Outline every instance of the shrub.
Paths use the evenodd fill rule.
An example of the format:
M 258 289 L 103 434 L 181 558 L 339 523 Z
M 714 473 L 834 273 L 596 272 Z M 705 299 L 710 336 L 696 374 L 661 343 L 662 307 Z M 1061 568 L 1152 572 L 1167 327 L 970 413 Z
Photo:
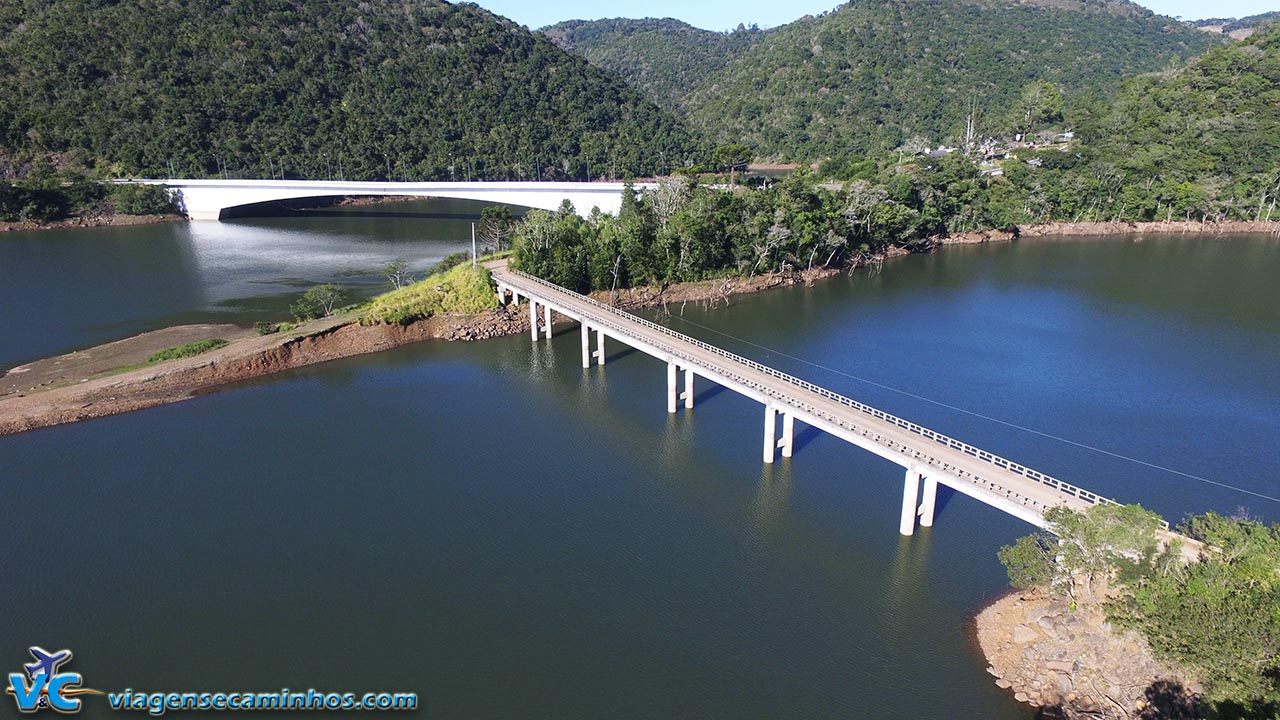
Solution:
M 229 344 L 225 339 L 215 338 L 180 345 L 162 350 L 150 356 L 147 363 L 155 363 L 175 359 L 190 357 L 223 347 Z
M 255 329 L 259 335 L 265 335 L 272 334 L 279 331 L 279 324 L 265 321 L 259 321 L 254 324 Z
M 135 215 L 156 214 L 169 214 L 175 210 L 168 188 L 161 185 L 116 184 L 111 186 L 108 196 L 112 206 L 118 213 Z
M 334 284 L 321 284 L 308 289 L 298 301 L 291 305 L 290 309 L 293 315 L 298 322 L 330 316 L 335 308 L 347 295 L 341 286 Z
M 358 309 L 361 323 L 366 325 L 380 323 L 405 325 L 442 312 L 477 313 L 495 307 L 496 298 L 488 269 L 463 264 L 443 273 L 436 273 L 419 282 L 374 298 Z

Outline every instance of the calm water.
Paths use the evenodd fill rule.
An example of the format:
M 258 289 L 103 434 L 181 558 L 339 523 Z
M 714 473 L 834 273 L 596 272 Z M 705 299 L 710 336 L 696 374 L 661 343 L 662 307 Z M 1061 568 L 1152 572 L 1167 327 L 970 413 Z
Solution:
M 422 694 L 422 717 L 521 718 L 1031 717 L 992 683 L 970 638 L 970 614 L 1005 587 L 995 551 L 1030 527 L 962 497 L 947 497 L 934 528 L 904 540 L 896 533 L 902 471 L 838 441 L 801 430 L 795 459 L 761 467 L 759 406 L 704 384 L 692 414 L 666 415 L 664 365 L 614 344 L 606 368 L 582 371 L 575 328 L 532 346 L 527 336 L 470 344 L 429 343 L 309 368 L 174 406 L 0 439 L 0 529 L 10 550 L 0 557 L 1 656 L 13 672 L 29 645 L 73 649 L 86 686 L 115 690 L 412 690 Z M 958 249 L 892 263 L 882 272 L 752 297 L 710 314 L 691 308 L 671 325 L 1123 500 L 1139 500 L 1171 517 L 1211 508 L 1280 517 L 1280 504 L 986 420 L 862 381 L 857 377 L 1051 435 L 1268 495 L 1280 494 L 1275 438 L 1280 428 L 1280 245 L 1268 238 L 1174 239 L 1141 242 L 1076 240 Z M 378 267 L 399 254 L 419 266 L 460 247 L 462 234 L 426 217 L 245 221 L 228 226 L 61 233 L 0 241 L 2 358 L 24 359 L 184 318 L 254 317 L 287 304 L 291 281 L 357 277 L 371 287 Z

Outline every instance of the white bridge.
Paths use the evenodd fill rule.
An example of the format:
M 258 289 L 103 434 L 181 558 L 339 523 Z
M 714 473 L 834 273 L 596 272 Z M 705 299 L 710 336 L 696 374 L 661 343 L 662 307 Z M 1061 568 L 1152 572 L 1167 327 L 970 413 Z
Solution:
M 229 209 L 261 203 L 306 198 L 345 196 L 405 196 L 462 199 L 556 211 L 567 199 L 579 215 L 586 217 L 596 208 L 603 212 L 616 214 L 620 210 L 624 183 L 606 182 L 380 182 L 297 180 L 189 179 L 123 180 L 116 182 L 165 185 L 171 189 L 180 210 L 193 220 L 220 220 Z M 633 186 L 638 190 L 651 185 L 637 183 Z
M 667 371 L 667 411 L 693 408 L 695 376 L 710 380 L 764 405 L 763 462 L 772 463 L 779 448 L 784 459 L 793 453 L 795 421 L 801 421 L 901 466 L 906 469 L 899 532 L 911 536 L 916 526 L 933 525 L 938 485 L 945 485 L 964 495 L 1042 528 L 1046 510 L 1057 505 L 1079 510 L 1114 501 L 800 379 L 599 302 L 536 277 L 508 268 L 505 259 L 488 263 L 501 303 L 528 301 L 533 341 L 543 334 L 550 339 L 553 312 L 580 323 L 582 368 L 604 364 L 606 336 L 664 361 Z M 1178 538 L 1192 559 L 1201 545 L 1170 532 L 1166 523 L 1161 534 L 1165 539 Z M 679 391 L 681 374 L 684 388 Z

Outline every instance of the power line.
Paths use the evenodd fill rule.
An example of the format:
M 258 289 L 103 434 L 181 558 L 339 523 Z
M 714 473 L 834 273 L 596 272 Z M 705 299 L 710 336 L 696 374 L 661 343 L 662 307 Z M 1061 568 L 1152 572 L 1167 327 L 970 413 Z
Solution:
M 1104 455 L 1193 480 L 1238 492 L 1280 504 L 1280 498 L 1217 481 L 1132 457 L 983 414 L 907 391 L 786 353 L 745 339 L 679 316 L 673 316 L 681 321 L 755 348 L 771 353 L 841 376 L 957 412 Z

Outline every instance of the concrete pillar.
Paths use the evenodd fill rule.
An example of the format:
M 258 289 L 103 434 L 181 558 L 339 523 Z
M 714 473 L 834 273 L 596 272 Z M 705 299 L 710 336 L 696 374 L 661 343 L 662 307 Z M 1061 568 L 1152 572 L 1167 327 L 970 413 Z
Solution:
M 518 308 L 520 304 L 520 295 L 518 291 L 513 288 L 511 291 L 512 293 L 512 305 L 514 308 Z
M 667 368 L 667 409 L 669 413 L 673 413 L 677 412 L 677 384 L 678 366 L 673 362 L 669 361 Z
M 545 326 L 544 329 L 546 338 L 551 340 L 552 334 L 552 310 L 550 306 L 544 304 L 544 322 Z
M 580 322 L 580 329 L 582 367 L 586 369 L 590 368 L 590 329 L 586 322 Z
M 913 535 L 915 526 L 918 496 L 920 487 L 920 474 L 913 463 L 905 472 L 903 501 L 900 524 L 900 533 L 905 536 Z
M 783 412 L 783 425 L 781 445 L 783 458 L 788 458 L 792 457 L 794 440 L 794 416 L 789 412 Z
M 499 306 L 504 305 L 506 300 L 506 292 L 504 287 L 498 286 L 497 289 L 497 298 Z
M 605 363 L 605 335 L 602 329 L 597 328 L 597 345 L 596 354 L 599 366 L 603 366 Z
M 530 314 L 531 336 L 532 341 L 537 342 L 538 336 L 537 301 L 530 297 Z
M 684 371 L 684 404 L 686 409 L 692 409 L 694 406 L 694 375 L 692 369 L 686 368 Z
M 937 488 L 938 484 L 935 478 L 931 477 L 925 477 L 923 488 L 923 496 L 921 500 L 919 515 L 921 527 L 930 527 L 933 525 L 936 503 Z
M 766 403 L 765 408 L 764 438 L 763 449 L 763 462 L 773 464 L 776 446 L 776 412 L 774 408 L 771 404 Z

